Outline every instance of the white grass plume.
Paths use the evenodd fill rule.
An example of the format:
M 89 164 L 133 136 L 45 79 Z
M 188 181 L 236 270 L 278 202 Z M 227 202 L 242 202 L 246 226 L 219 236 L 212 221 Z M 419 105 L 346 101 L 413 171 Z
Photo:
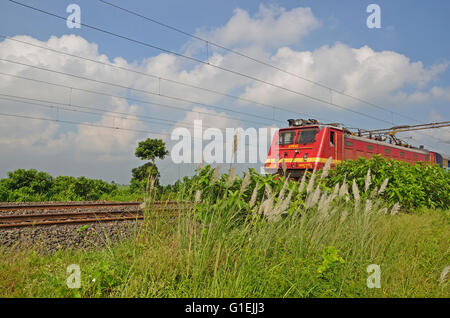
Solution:
M 309 194 L 307 199 L 306 202 L 306 208 L 309 208 L 315 205 L 319 200 L 321 193 L 320 187 L 318 186 L 317 186 L 315 191 L 314 192 Z
M 355 203 L 355 209 L 357 209 L 359 208 L 360 198 L 359 190 L 357 185 L 355 179 L 353 179 L 352 188 L 352 192 L 354 197 Z
M 286 177 L 281 190 L 278 197 L 279 199 L 283 199 L 284 197 L 285 192 L 289 179 L 287 178 Z
M 395 215 L 399 212 L 400 206 L 401 205 L 397 202 L 398 203 L 395 203 L 391 210 L 391 215 Z
M 250 173 L 246 173 L 248 174 L 245 174 L 245 176 L 242 181 L 240 190 L 240 194 L 244 193 L 250 183 Z
M 219 178 L 221 170 L 221 166 L 220 165 L 218 166 L 214 169 L 214 173 L 211 181 L 212 185 L 213 183 L 214 185 Z
M 255 204 L 257 196 L 258 190 L 259 181 L 258 181 L 255 186 L 253 190 L 251 198 L 249 204 L 250 208 L 252 208 Z
M 367 199 L 365 205 L 365 214 L 367 215 L 371 212 L 373 205 L 371 200 L 369 199 Z
M 387 214 L 388 210 L 388 208 L 386 207 L 382 208 L 377 212 L 380 214 Z
M 307 169 L 306 169 L 302 177 L 298 192 L 299 192 L 299 195 L 301 192 L 302 194 L 305 188 L 305 183 L 306 179 Z
M 273 214 L 273 208 L 274 198 L 272 195 L 263 203 L 264 205 L 263 212 L 264 216 L 268 218 L 270 220 L 272 220 Z
M 378 190 L 378 186 L 376 186 L 372 191 L 370 195 L 370 198 L 375 198 L 376 194 L 377 196 Z
M 259 207 L 257 212 L 258 214 L 262 214 L 264 209 L 265 199 L 265 194 L 263 194 L 263 196 L 261 200 L 261 203 Z
M 197 190 L 196 193 L 195 198 L 195 202 L 201 202 L 201 194 L 202 194 L 201 190 Z
M 381 186 L 380 187 L 379 192 L 378 190 L 378 195 L 382 195 L 380 194 L 384 193 L 385 190 L 388 184 L 389 178 L 386 178 L 383 182 Z
M 365 182 L 365 183 L 364 191 L 366 194 L 371 184 L 371 171 L 369 167 L 366 177 Z
M 330 201 L 328 200 L 328 196 L 326 192 L 324 192 L 321 197 L 319 202 L 318 207 L 319 215 L 322 217 L 326 217 L 328 213 L 329 205 Z
M 271 196 L 272 196 L 272 192 L 271 189 L 267 183 L 265 183 L 265 193 L 268 198 Z
M 314 168 L 311 178 L 309 181 L 307 188 L 307 193 L 309 194 L 313 189 L 315 181 L 316 173 L 316 168 Z
M 322 172 L 321 177 L 320 175 L 320 180 L 327 177 L 328 176 L 332 161 L 332 157 L 330 156 L 327 160 L 323 169 Z
M 450 271 L 450 266 L 446 266 L 442 272 L 440 276 L 440 284 L 442 284 L 446 281 L 447 277 L 447 275 Z
M 344 181 L 340 188 L 339 193 L 339 197 L 344 197 L 347 203 L 349 200 L 349 195 L 347 182 L 346 182 L 344 178 Z
M 338 196 L 340 185 L 338 182 L 335 186 L 333 191 L 329 198 L 330 203 L 332 201 Z
M 228 188 L 233 184 L 236 174 L 235 170 L 236 170 L 234 166 L 233 166 L 230 171 L 230 173 L 226 183 L 227 188 Z
M 287 209 L 289 208 L 293 192 L 292 188 L 289 192 L 288 196 L 285 199 L 281 200 L 278 201 L 274 209 L 271 214 L 272 220 L 278 220 L 281 215 L 286 212 Z

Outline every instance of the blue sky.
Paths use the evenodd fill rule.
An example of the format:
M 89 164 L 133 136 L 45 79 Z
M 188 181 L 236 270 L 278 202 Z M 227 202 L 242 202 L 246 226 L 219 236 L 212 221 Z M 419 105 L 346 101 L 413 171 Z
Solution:
M 450 120 L 450 72 L 447 67 L 450 60 L 450 42 L 447 38 L 450 27 L 450 1 L 334 1 L 330 0 L 260 1 L 129 1 L 107 0 L 119 5 L 221 44 L 231 37 L 230 43 L 241 43 L 231 48 L 284 63 L 284 67 L 337 89 L 345 91 L 421 121 Z M 122 57 L 129 66 L 140 67 L 177 79 L 191 80 L 201 86 L 221 87 L 223 91 L 241 94 L 247 98 L 263 98 L 262 102 L 285 104 L 295 110 L 300 109 L 363 128 L 381 128 L 387 125 L 340 111 L 310 104 L 307 100 L 280 95 L 264 97 L 264 90 L 254 83 L 224 84 L 234 81 L 225 75 L 212 75 L 197 65 L 178 58 L 170 62 L 164 61 L 161 52 L 88 29 L 68 29 L 64 21 L 22 7 L 5 0 L 0 2 L 0 33 L 11 37 L 25 35 L 45 43 L 53 36 L 76 35 L 78 39 L 56 44 L 61 48 L 87 50 L 89 43 L 98 45 L 98 55 L 105 54 L 110 61 L 117 57 Z M 66 8 L 71 2 L 80 5 L 82 22 L 181 53 L 192 52 L 200 57 L 205 54 L 190 38 L 92 0 L 69 1 L 53 0 L 40 1 L 20 0 L 18 1 L 67 17 Z M 129 169 L 140 162 L 135 159 L 127 159 L 128 148 L 118 152 L 116 142 L 111 140 L 111 148 L 96 153 L 86 145 L 75 144 L 77 156 L 67 174 L 96 176 L 125 183 L 129 177 Z M 0 176 L 20 165 L 43 169 L 56 174 L 64 174 L 68 167 L 46 157 L 46 153 L 56 154 L 66 162 L 74 157 L 73 153 L 46 149 L 79 133 L 80 127 L 42 126 L 38 129 L 53 129 L 48 140 L 33 141 L 32 146 L 40 146 L 32 160 L 15 160 L 16 150 L 4 147 L 6 156 L 0 162 Z M 261 6 L 273 12 L 275 20 L 299 8 L 311 8 L 310 13 L 304 11 L 299 17 L 313 19 L 305 24 L 286 24 L 286 30 L 279 31 L 281 36 L 285 33 L 292 34 L 275 46 L 250 37 L 244 29 L 234 33 L 227 29 L 237 15 L 238 8 L 247 15 L 251 24 L 261 18 Z M 256 68 L 245 61 L 230 60 L 230 65 L 276 82 L 286 80 L 261 68 Z M 431 149 L 449 154 L 449 144 L 439 142 L 422 134 L 412 134 L 414 144 L 424 144 Z M 368 29 L 366 8 L 371 2 L 381 6 L 381 29 Z M 138 109 L 141 115 L 154 114 L 177 120 L 190 120 L 188 116 L 170 110 Z M 345 67 L 334 69 L 333 63 L 354 66 L 356 60 L 373 55 L 374 62 L 346 73 Z M 317 65 L 331 63 L 329 74 L 321 68 L 309 68 L 306 64 L 295 71 L 297 61 L 305 60 L 310 54 Z M 350 108 L 389 120 L 389 114 L 364 105 L 350 104 Z M 217 99 L 201 95 L 193 95 L 199 100 L 223 106 L 244 107 L 223 99 Z M 313 95 L 328 98 L 323 92 L 293 82 L 294 87 L 304 89 Z M 139 79 L 123 78 L 119 80 L 147 87 L 154 87 L 154 83 L 140 83 Z M 36 51 L 35 57 L 43 65 L 54 65 L 50 57 L 47 63 Z M 171 172 L 171 164 L 167 160 L 161 163 L 161 169 Z M 129 111 L 143 106 L 129 103 L 124 108 Z M 395 118 L 395 124 L 413 124 L 402 118 Z M 85 103 L 94 102 L 93 98 L 83 96 L 79 99 Z M 26 52 L 19 49 L 13 55 L 19 59 Z M 385 78 L 395 86 L 392 90 L 380 86 L 387 85 Z M 278 113 L 276 117 L 283 121 L 287 119 L 288 114 Z M 259 112 L 257 107 L 248 104 L 246 110 Z M 129 141 L 131 146 L 144 136 L 140 135 Z M 249 39 L 247 46 L 238 41 L 240 37 Z M 117 173 L 118 166 L 126 166 L 126 172 Z M 358 57 L 349 58 L 353 50 L 358 50 Z M 217 51 L 217 57 L 229 58 L 223 52 Z M 238 124 L 249 127 L 249 123 L 242 119 Z M 99 158 L 98 167 L 92 163 L 92 158 Z M 169 87 L 165 90 L 175 95 L 177 91 Z M 302 33 L 294 29 L 303 27 L 308 30 Z M 22 85 L 10 83 L 5 89 Z M 2 56 L 10 56 L 4 47 Z M 344 106 L 350 101 L 339 99 Z M 393 52 L 388 58 L 384 52 Z M 38 78 L 43 74 L 33 73 Z M 275 33 L 273 41 L 279 37 Z M 432 136 L 440 136 L 436 131 Z M 367 67 L 374 67 L 368 72 Z
M 302 6 L 310 7 L 323 24 L 322 28 L 306 39 L 300 48 L 312 49 L 338 41 L 345 43 L 353 47 L 368 45 L 376 50 L 391 50 L 408 55 L 413 60 L 422 60 L 426 65 L 448 59 L 450 52 L 450 42 L 447 38 L 450 27 L 450 2 L 445 0 L 427 1 L 411 1 L 405 0 L 389 1 L 360 1 L 350 0 L 336 1 L 330 0 L 258 1 L 254 0 L 238 1 L 209 1 L 205 0 L 187 1 L 124 1 L 110 0 L 115 3 L 193 33 L 199 28 L 211 28 L 225 24 L 233 13 L 234 8 L 241 8 L 251 13 L 257 12 L 261 3 L 269 5 L 275 3 L 287 9 Z M 97 1 L 72 1 L 52 0 L 36 1 L 24 0 L 23 2 L 67 17 L 66 6 L 72 3 L 78 3 L 82 9 L 82 22 L 100 26 L 141 39 L 147 39 L 164 47 L 177 50 L 185 43 L 186 37 L 126 14 Z M 51 35 L 63 35 L 69 32 L 63 21 L 34 12 L 4 0 L 0 4 L 0 26 L 2 31 L 8 35 L 27 34 L 44 41 Z M 138 46 L 120 46 L 115 38 L 87 29 L 72 29 L 71 33 L 79 34 L 89 40 L 100 44 L 100 50 L 114 56 L 121 56 L 132 60 L 149 56 L 149 49 L 143 49 Z M 365 24 L 367 16 L 366 8 L 371 2 L 380 5 L 382 12 L 382 29 L 367 29 Z M 450 79 L 447 73 L 446 80 Z

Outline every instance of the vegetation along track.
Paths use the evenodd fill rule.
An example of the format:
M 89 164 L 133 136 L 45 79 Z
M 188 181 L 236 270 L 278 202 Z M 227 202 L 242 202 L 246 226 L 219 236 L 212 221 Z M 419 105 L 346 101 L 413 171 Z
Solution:
M 75 224 L 98 222 L 104 222 L 143 219 L 144 215 L 140 202 L 95 202 L 83 203 L 68 202 L 66 203 L 37 203 L 18 205 L 0 205 L 0 211 L 18 212 L 26 210 L 27 214 L 16 214 L 0 215 L 0 228 L 12 228 L 41 225 L 52 225 Z M 177 212 L 190 206 L 191 203 L 170 202 L 155 202 L 151 203 L 149 212 Z M 42 211 L 57 210 L 52 213 L 42 213 Z

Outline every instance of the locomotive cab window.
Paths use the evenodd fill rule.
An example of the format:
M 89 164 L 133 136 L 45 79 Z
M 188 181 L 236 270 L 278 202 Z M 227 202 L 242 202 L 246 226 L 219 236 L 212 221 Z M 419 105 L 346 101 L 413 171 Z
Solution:
M 330 131 L 330 146 L 333 147 L 334 147 L 335 143 L 335 133 L 334 131 Z
M 297 144 L 306 144 L 315 142 L 316 134 L 317 136 L 318 130 L 316 129 L 303 129 L 299 131 L 297 139 Z
M 293 144 L 295 136 L 295 131 L 286 131 L 280 133 L 279 142 L 280 145 L 286 145 Z

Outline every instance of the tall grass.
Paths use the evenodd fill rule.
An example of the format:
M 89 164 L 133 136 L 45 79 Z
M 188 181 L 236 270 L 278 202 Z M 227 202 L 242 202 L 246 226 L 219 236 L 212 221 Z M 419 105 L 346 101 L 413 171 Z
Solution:
M 419 214 L 398 213 L 399 207 L 389 208 L 377 197 L 380 190 L 372 187 L 369 172 L 363 190 L 351 180 L 351 194 L 347 182 L 335 186 L 331 194 L 324 190 L 316 173 L 297 182 L 283 177 L 279 180 L 250 172 L 241 179 L 233 173 L 220 175 L 207 167 L 200 171 L 194 182 L 180 188 L 179 192 L 167 196 L 167 200 L 201 201 L 176 217 L 161 213 L 157 215 L 147 207 L 144 220 L 129 239 L 101 250 L 83 251 L 75 250 L 61 251 L 53 255 L 40 255 L 34 251 L 13 252 L 2 249 L 0 261 L 0 291 L 3 296 L 60 297 L 76 296 L 89 297 L 448 297 L 450 290 L 448 280 L 441 278 L 443 269 L 450 264 L 449 246 L 450 238 L 449 211 L 431 212 L 424 210 Z M 67 264 L 79 263 L 82 273 L 82 289 L 70 291 L 65 285 Z M 371 289 L 366 286 L 367 268 L 372 263 L 381 267 L 381 289 Z M 151 201 L 154 194 L 149 186 L 147 200 Z

